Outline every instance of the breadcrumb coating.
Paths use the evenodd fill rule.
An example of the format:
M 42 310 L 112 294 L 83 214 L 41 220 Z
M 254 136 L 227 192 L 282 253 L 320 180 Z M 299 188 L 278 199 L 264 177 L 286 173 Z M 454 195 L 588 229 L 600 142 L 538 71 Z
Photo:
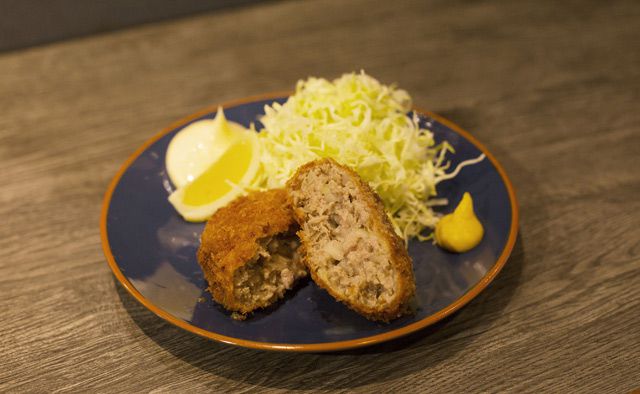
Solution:
M 198 261 L 209 284 L 209 289 L 215 300 L 229 310 L 245 314 L 259 308 L 263 308 L 282 298 L 285 291 L 292 286 L 295 281 L 307 274 L 297 251 L 299 242 L 295 236 L 296 226 L 285 189 L 276 189 L 262 192 L 255 192 L 238 198 L 214 213 L 207 223 L 201 237 L 201 244 L 197 254 Z
M 315 282 L 344 304 L 371 320 L 388 322 L 409 312 L 409 306 L 415 292 L 415 282 L 411 260 L 403 242 L 394 231 L 379 197 L 353 170 L 330 159 L 322 159 L 302 165 L 286 185 L 295 218 L 302 229 L 298 232 L 304 252 L 303 258 Z

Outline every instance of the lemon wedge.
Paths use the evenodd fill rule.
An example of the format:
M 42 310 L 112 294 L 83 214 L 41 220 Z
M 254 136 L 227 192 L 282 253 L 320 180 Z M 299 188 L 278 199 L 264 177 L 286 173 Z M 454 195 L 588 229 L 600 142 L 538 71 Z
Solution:
M 251 131 L 242 131 L 237 133 L 221 155 L 191 182 L 173 192 L 169 197 L 169 201 L 174 207 L 187 221 L 196 222 L 205 221 L 217 210 L 231 201 L 243 192 L 242 187 L 248 185 L 256 175 L 260 164 L 257 134 Z
M 167 174 L 174 185 L 179 188 L 193 181 L 223 154 L 238 134 L 246 130 L 242 125 L 227 120 L 223 110 L 220 106 L 214 119 L 200 120 L 192 123 L 180 130 L 172 139 L 167 149 L 166 158 Z

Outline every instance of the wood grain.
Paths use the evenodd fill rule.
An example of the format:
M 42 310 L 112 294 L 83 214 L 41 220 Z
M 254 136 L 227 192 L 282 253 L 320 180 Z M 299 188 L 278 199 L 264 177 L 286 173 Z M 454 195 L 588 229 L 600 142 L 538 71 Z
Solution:
M 211 391 L 466 392 L 628 392 L 640 386 L 640 116 L 640 3 L 633 1 L 504 2 L 496 1 L 419 1 L 387 2 L 330 0 L 268 3 L 0 55 L 0 165 L 3 185 L 0 198 L 0 392 L 207 392 Z M 141 307 L 115 283 L 100 249 L 98 219 L 103 192 L 122 161 L 141 143 L 173 121 L 213 103 L 270 91 L 291 89 L 295 80 L 310 75 L 330 77 L 361 68 L 387 83 L 395 82 L 412 93 L 416 105 L 437 112 L 473 132 L 500 159 L 516 186 L 521 208 L 520 236 L 513 255 L 497 279 L 480 296 L 448 320 L 404 339 L 371 348 L 336 354 L 284 354 L 246 350 L 206 341 L 170 326 Z

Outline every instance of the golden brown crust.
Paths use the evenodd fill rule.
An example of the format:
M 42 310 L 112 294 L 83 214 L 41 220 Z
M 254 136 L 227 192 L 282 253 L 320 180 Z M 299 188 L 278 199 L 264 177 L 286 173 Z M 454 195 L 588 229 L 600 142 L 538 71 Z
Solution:
M 362 198 L 372 213 L 371 217 L 373 230 L 379 234 L 387 245 L 390 255 L 390 260 L 397 274 L 397 286 L 399 290 L 395 299 L 389 304 L 379 308 L 373 308 L 342 297 L 327 283 L 319 277 L 311 265 L 307 255 L 314 252 L 309 250 L 310 242 L 302 230 L 298 232 L 301 242 L 304 262 L 307 266 L 314 282 L 326 290 L 336 299 L 345 304 L 350 308 L 371 320 L 388 322 L 410 312 L 409 305 L 415 293 L 415 282 L 412 263 L 411 259 L 402 240 L 395 232 L 388 218 L 382 202 L 379 197 L 371 188 L 354 170 L 338 163 L 334 159 L 326 158 L 307 163 L 300 167 L 287 183 L 287 190 L 299 190 L 304 174 L 316 167 L 328 164 L 338 167 L 347 173 L 353 179 Z M 305 218 L 304 211 L 294 206 L 293 211 L 295 218 L 302 228 Z M 289 204 L 293 206 L 291 196 L 289 192 Z
M 275 189 L 262 192 L 254 192 L 246 196 L 239 197 L 224 207 L 216 211 L 207 223 L 201 237 L 201 244 L 197 254 L 198 261 L 209 284 L 209 289 L 215 300 L 229 310 L 247 313 L 257 308 L 257 305 L 249 305 L 237 300 L 234 294 L 234 275 L 236 271 L 255 259 L 259 248 L 258 240 L 289 231 L 290 227 L 295 224 L 285 189 Z

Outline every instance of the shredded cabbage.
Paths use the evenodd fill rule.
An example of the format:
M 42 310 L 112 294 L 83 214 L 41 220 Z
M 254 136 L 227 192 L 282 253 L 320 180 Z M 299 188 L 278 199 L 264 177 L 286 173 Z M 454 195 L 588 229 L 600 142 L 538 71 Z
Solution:
M 445 155 L 454 149 L 446 142 L 436 145 L 431 131 L 420 127 L 417 116 L 407 116 L 412 104 L 410 95 L 405 91 L 382 83 L 362 72 L 346 74 L 332 82 L 317 77 L 298 81 L 295 93 L 284 104 L 274 103 L 264 108 L 265 114 L 260 120 L 264 127 L 258 135 L 261 143 L 261 170 L 253 185 L 259 189 L 282 187 L 300 165 L 319 158 L 329 157 L 354 169 L 380 196 L 397 233 L 407 241 L 414 236 L 422 240 L 431 238 L 422 234 L 426 228 L 434 229 L 439 217 L 430 207 L 439 204 L 446 204 L 446 200 L 435 199 L 437 182 L 449 178 L 446 173 L 449 163 L 445 162 Z

